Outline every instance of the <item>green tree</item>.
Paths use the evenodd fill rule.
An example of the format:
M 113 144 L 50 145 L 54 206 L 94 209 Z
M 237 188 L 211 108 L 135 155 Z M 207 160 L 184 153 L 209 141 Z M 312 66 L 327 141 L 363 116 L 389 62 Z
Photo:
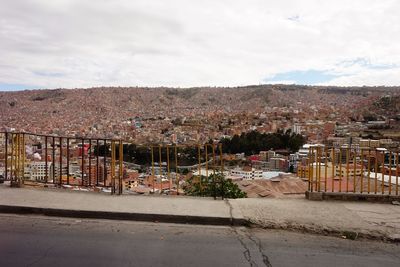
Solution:
M 243 152 L 247 155 L 258 153 L 263 150 L 276 149 L 287 149 L 293 152 L 297 151 L 306 141 L 302 135 L 294 133 L 290 130 L 285 131 L 279 130 L 275 133 L 268 133 L 264 134 L 256 131 L 252 131 L 247 133 L 243 133 L 239 136 L 240 135 L 234 135 L 231 139 L 225 138 L 220 141 L 222 145 L 224 153 L 239 153 Z
M 219 173 L 214 174 L 216 175 L 212 174 L 207 178 L 206 176 L 194 176 L 187 180 L 186 184 L 184 188 L 186 194 L 192 196 L 216 197 L 235 198 L 246 198 L 247 196 L 246 192 L 241 191 L 237 184 L 234 183 L 230 180 L 226 180 L 223 174 Z

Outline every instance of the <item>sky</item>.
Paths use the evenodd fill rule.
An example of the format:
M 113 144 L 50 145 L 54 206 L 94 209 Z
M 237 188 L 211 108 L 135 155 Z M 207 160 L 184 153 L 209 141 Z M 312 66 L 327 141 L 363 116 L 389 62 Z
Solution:
M 332 85 L 343 86 L 384 85 L 389 86 L 400 85 L 400 0 L 285 0 L 274 1 L 260 0 L 112 0 L 0 0 L 0 90 L 15 90 L 49 88 L 83 88 L 101 86 L 164 86 L 183 87 L 206 86 L 239 86 L 259 84 L 280 84 Z

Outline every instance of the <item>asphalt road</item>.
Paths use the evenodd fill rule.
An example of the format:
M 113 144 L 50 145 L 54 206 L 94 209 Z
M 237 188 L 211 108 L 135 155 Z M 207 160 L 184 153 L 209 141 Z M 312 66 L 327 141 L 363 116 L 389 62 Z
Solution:
M 400 245 L 373 241 L 347 240 L 334 237 L 327 237 L 281 231 L 224 227 L 133 222 L 125 221 L 95 220 L 13 215 L 0 214 L 0 267 L 11 266 L 130 266 L 298 266 L 400 266 Z

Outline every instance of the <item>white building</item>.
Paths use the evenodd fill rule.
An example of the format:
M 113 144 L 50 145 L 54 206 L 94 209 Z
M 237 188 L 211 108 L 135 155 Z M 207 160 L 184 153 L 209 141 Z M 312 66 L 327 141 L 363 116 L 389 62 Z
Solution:
M 248 180 L 257 179 L 261 179 L 263 178 L 263 174 L 262 170 L 257 170 L 253 168 L 247 168 L 241 169 L 237 168 L 230 171 L 230 176 L 237 177 L 235 178 L 240 178 Z
M 36 181 L 40 181 L 44 182 L 45 181 L 46 173 L 46 163 L 43 161 L 34 161 L 28 163 L 25 170 L 25 178 Z M 51 164 L 53 163 L 49 162 L 47 164 L 48 177 L 50 177 Z

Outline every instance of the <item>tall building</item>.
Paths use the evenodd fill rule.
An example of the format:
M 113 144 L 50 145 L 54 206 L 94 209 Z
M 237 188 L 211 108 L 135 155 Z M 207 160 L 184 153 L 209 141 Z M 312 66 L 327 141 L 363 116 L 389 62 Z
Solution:
M 27 163 L 25 169 L 25 175 L 24 173 L 25 178 L 31 180 L 40 182 L 44 182 L 46 179 L 46 162 L 42 161 L 34 161 Z M 51 174 L 52 164 L 53 163 L 49 162 L 47 164 L 47 169 L 49 180 L 52 179 L 50 175 Z

